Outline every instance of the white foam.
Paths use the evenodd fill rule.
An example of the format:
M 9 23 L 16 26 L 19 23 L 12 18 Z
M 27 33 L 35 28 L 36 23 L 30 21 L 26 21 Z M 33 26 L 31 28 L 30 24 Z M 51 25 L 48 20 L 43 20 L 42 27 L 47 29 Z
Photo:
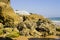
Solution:
M 54 21 L 56 20 L 52 21 L 54 24 L 60 25 L 60 21 Z
M 60 21 L 54 21 L 56 20 L 52 21 L 53 22 L 60 22 Z

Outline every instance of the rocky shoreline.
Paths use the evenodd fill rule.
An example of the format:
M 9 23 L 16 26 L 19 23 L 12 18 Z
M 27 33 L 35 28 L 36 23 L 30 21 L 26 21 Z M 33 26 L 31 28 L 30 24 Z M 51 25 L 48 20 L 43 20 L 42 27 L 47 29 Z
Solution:
M 5 39 L 5 37 L 12 38 L 16 38 L 20 36 L 30 37 L 28 38 L 32 37 L 33 38 L 43 38 L 53 35 L 53 36 L 57 36 L 60 37 L 60 26 L 55 25 L 52 21 L 44 17 L 44 16 L 31 13 L 29 14 L 31 15 L 23 15 L 19 14 L 21 15 L 15 13 L 13 9 L 11 8 L 10 4 L 10 0 L 4 1 L 5 0 L 0 0 L 0 34 L 1 36 L 0 37 L 4 37 Z M 51 38 L 50 36 L 49 38 Z

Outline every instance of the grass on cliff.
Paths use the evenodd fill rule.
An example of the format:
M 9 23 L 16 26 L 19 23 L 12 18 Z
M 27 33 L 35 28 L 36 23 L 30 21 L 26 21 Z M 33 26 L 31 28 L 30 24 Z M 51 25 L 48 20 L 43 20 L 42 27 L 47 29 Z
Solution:
M 12 32 L 6 35 L 6 37 L 14 38 L 19 37 L 19 33 L 15 31 Z

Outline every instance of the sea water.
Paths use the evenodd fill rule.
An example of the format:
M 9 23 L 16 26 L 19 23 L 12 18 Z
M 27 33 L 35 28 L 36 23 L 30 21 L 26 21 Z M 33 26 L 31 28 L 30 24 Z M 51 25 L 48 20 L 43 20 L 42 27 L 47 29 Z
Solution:
M 50 17 L 49 19 L 54 23 L 58 25 L 60 25 L 60 17 Z

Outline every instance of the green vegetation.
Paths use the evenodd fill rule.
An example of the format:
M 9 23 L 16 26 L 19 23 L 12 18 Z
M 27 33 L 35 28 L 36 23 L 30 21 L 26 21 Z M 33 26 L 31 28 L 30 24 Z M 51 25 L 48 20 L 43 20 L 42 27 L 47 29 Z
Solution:
M 3 22 L 0 18 L 0 22 L 2 23 Z
M 14 28 L 4 28 L 4 32 L 5 30 L 6 32 L 11 33 L 13 29 Z
M 0 0 L 0 35 L 4 34 L 3 35 L 4 37 L 8 37 L 13 38 L 21 36 L 31 36 L 39 38 L 40 37 L 45 37 L 49 35 L 54 35 L 59 34 L 60 35 L 59 31 L 60 32 L 60 27 L 56 28 L 56 27 L 50 20 L 45 18 L 44 16 L 31 13 L 29 14 L 31 15 L 22 15 L 16 14 L 10 6 L 9 4 L 5 4 L 10 2 L 10 0 Z M 55 32 L 57 32 L 58 30 L 58 33 Z M 2 1 L 2 2 L 1 3 L 1 1 Z
M 19 33 L 15 31 L 12 31 L 12 32 L 6 35 L 6 37 L 15 38 L 19 36 Z
M 59 31 L 60 33 L 60 27 L 59 27 L 55 29 L 57 30 L 55 31 Z
M 0 35 L 2 35 L 4 33 L 2 28 L 1 30 L 0 28 Z

